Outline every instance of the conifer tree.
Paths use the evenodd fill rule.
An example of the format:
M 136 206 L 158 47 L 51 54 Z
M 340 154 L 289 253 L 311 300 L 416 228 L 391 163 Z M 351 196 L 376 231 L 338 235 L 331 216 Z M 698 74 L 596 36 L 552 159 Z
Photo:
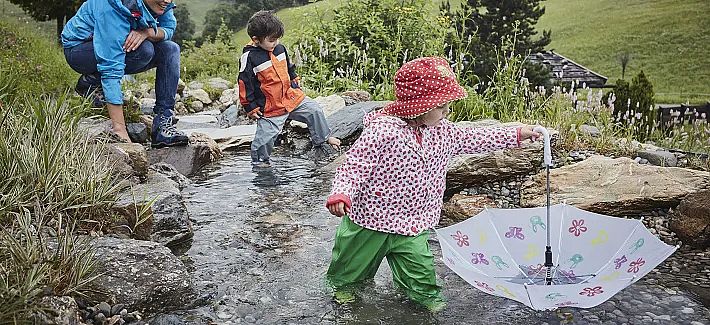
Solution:
M 501 50 L 511 51 L 522 56 L 542 51 L 551 41 L 551 31 L 543 31 L 540 37 L 534 27 L 545 12 L 545 8 L 540 5 L 541 0 L 466 0 L 458 11 L 452 13 L 449 4 L 442 6 L 443 14 L 450 18 L 454 27 L 462 39 L 470 41 L 465 47 L 465 53 L 456 53 L 456 46 L 450 49 L 456 56 L 461 55 L 465 57 L 464 73 L 471 71 L 483 81 L 487 81 L 493 75 L 497 62 L 497 57 Z M 544 84 L 548 73 L 545 69 L 529 66 L 527 76 L 531 83 L 535 85 Z M 534 76 L 535 73 L 543 76 Z

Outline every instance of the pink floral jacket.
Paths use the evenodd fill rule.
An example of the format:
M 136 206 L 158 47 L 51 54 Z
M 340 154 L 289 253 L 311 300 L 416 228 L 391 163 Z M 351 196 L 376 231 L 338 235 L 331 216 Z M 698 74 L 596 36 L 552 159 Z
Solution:
M 373 111 L 364 118 L 365 128 L 360 137 L 348 151 L 346 160 L 337 170 L 328 204 L 343 202 L 350 207 L 349 217 L 355 223 L 370 230 L 413 236 L 438 224 L 442 207 L 447 163 L 455 155 L 471 153 L 483 153 L 520 145 L 520 128 L 462 128 L 445 119 L 439 126 L 418 128 L 422 131 L 419 137 L 416 130 L 401 119 Z

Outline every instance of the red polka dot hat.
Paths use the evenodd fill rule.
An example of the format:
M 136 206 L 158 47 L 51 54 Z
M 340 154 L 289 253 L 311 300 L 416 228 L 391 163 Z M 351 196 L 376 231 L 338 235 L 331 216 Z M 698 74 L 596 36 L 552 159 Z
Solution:
M 454 73 L 445 58 L 437 57 L 424 57 L 407 62 L 397 71 L 394 79 L 396 100 L 382 108 L 386 114 L 408 119 L 418 117 L 434 108 L 449 102 L 467 97 L 467 93 L 464 88 L 459 85 Z

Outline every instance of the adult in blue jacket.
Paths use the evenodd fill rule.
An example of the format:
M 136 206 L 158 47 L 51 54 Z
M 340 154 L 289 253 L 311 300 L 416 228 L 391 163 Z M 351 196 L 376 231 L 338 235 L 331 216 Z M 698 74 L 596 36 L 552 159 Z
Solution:
M 173 122 L 175 99 L 180 71 L 180 50 L 178 45 L 171 41 L 176 25 L 172 0 L 87 0 L 79 9 L 75 16 L 67 22 L 61 36 L 67 62 L 73 69 L 81 74 L 76 86 L 76 91 L 83 96 L 94 95 L 94 102 L 105 103 L 113 125 L 113 131 L 122 138 L 130 142 L 126 129 L 122 108 L 123 98 L 120 81 L 125 74 L 133 74 L 156 68 L 156 78 L 155 82 L 156 100 L 152 130 L 152 147 L 161 147 L 187 144 L 188 138 L 174 127 Z

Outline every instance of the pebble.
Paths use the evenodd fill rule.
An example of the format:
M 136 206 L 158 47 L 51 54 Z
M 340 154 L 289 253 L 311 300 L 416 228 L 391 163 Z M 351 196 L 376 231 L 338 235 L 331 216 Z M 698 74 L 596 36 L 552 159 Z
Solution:
M 229 314 L 222 311 L 221 311 L 217 313 L 217 317 L 221 319 L 228 319 L 232 317 L 233 316 Z
M 255 323 L 256 321 L 256 320 L 253 316 L 249 315 L 248 315 L 244 317 L 244 320 L 249 323 Z
M 693 308 L 687 307 L 686 307 L 681 310 L 681 313 L 686 314 L 693 314 L 695 312 Z

